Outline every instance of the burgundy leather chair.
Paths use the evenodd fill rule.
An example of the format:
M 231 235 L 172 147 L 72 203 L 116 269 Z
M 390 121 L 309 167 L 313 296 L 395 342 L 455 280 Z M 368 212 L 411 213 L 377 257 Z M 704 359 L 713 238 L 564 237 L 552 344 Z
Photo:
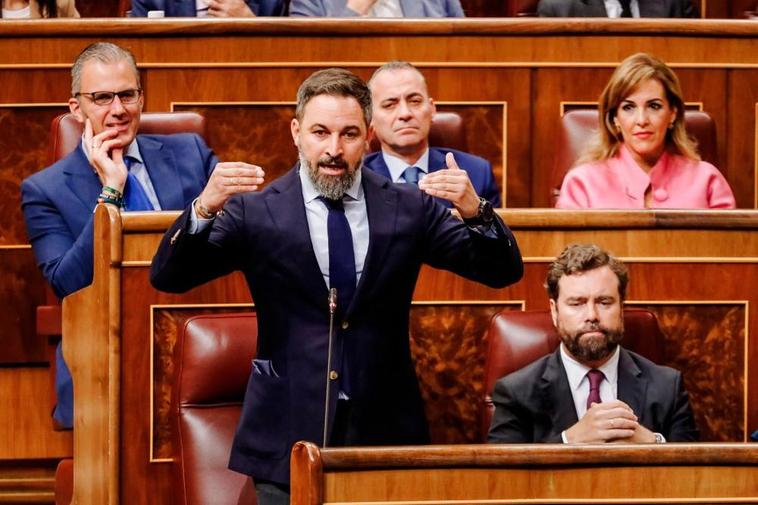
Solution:
M 257 319 L 254 313 L 239 314 L 220 314 L 196 316 L 187 320 L 175 346 L 175 377 L 172 404 L 173 443 L 174 451 L 173 476 L 178 505 L 254 505 L 256 501 L 251 479 L 227 468 L 233 436 L 237 426 L 257 344 Z
M 580 109 L 566 112 L 561 120 L 561 126 L 556 147 L 553 170 L 551 175 L 550 196 L 550 202 L 553 207 L 558 198 L 563 180 L 566 174 L 576 161 L 588 140 L 594 135 L 598 128 L 598 111 L 594 109 Z M 717 139 L 715 123 L 707 112 L 686 110 L 685 115 L 685 127 L 689 135 L 697 139 L 699 152 L 702 159 L 718 166 Z
M 73 459 L 67 458 L 60 461 L 56 469 L 55 475 L 54 492 L 55 505 L 70 505 L 73 497 Z
M 480 433 L 482 442 L 486 442 L 494 407 L 491 395 L 496 381 L 512 372 L 520 369 L 541 357 L 553 352 L 559 346 L 560 340 L 552 322 L 549 310 L 528 311 L 516 311 L 504 310 L 493 316 L 487 333 L 488 345 L 485 368 L 485 395 L 482 402 Z M 664 355 L 663 350 L 664 336 L 660 329 L 655 313 L 644 309 L 624 309 L 624 337 L 622 345 L 627 349 L 638 353 L 655 362 L 660 363 Z
M 429 145 L 436 147 L 445 147 L 462 151 L 467 151 L 467 145 L 465 127 L 463 120 L 459 114 L 454 112 L 437 112 L 433 117 L 429 135 Z M 370 151 L 377 151 L 381 148 L 379 140 L 374 135 L 370 142 Z

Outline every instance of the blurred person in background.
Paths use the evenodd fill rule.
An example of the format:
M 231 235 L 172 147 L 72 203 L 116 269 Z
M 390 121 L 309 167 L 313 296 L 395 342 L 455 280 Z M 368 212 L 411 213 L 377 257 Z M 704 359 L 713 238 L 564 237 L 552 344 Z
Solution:
M 75 0 L 2 0 L 2 9 L 0 15 L 4 19 L 38 19 L 45 18 L 68 17 L 79 18 L 80 16 L 75 6 Z

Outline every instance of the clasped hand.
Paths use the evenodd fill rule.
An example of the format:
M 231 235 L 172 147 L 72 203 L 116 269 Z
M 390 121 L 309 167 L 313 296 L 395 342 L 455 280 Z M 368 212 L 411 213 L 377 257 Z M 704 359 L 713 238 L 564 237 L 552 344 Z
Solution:
M 592 404 L 580 421 L 566 431 L 566 439 L 568 443 L 604 443 L 608 442 L 631 443 L 655 443 L 655 436 L 651 431 L 639 424 L 638 419 L 629 405 L 619 400 Z

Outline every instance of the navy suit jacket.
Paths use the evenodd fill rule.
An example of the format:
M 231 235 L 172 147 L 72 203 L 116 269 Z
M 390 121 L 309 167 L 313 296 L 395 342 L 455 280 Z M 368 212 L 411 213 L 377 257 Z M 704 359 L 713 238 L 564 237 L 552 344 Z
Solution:
M 150 281 L 161 291 L 180 292 L 239 269 L 246 277 L 258 315 L 258 366 L 252 367 L 242 413 L 232 447 L 229 468 L 262 479 L 285 483 L 289 481 L 289 457 L 292 444 L 300 439 L 322 443 L 329 324 L 328 291 L 313 250 L 297 166 L 259 192 L 239 195 L 229 200 L 211 227 L 193 236 L 185 232 L 191 217 L 189 208 L 166 233 L 153 261 Z M 451 271 L 495 288 L 519 281 L 524 269 L 515 239 L 499 218 L 495 224 L 496 237 L 483 235 L 469 228 L 415 186 L 396 184 L 366 169 L 362 175 L 369 225 L 369 246 L 364 268 L 352 302 L 336 325 L 332 369 L 350 371 L 352 409 L 348 429 L 354 445 L 425 444 L 430 440 L 409 346 L 408 324 L 411 299 L 422 263 Z M 340 378 L 331 381 L 329 426 L 333 425 Z
M 196 4 L 195 0 L 132 0 L 130 17 L 146 17 L 148 11 L 155 10 L 163 10 L 166 17 L 196 17 Z M 256 16 L 279 16 L 283 15 L 285 6 L 284 0 L 245 0 L 246 4 Z
M 459 0 L 399 0 L 404 18 L 427 18 L 460 17 L 465 16 Z M 290 16 L 329 17 L 349 17 L 358 16 L 357 12 L 346 7 L 347 0 L 291 0 L 289 10 Z
M 446 168 L 445 157 L 447 152 L 453 153 L 460 168 L 467 172 L 474 188 L 479 196 L 484 198 L 492 203 L 494 207 L 502 207 L 500 191 L 495 181 L 490 163 L 484 159 L 458 150 L 442 148 L 431 147 L 429 155 L 429 173 Z M 380 150 L 367 155 L 364 159 L 364 166 L 386 177 L 392 178 Z M 438 198 L 438 202 L 449 208 L 453 207 L 450 201 Z
M 497 381 L 492 395 L 495 408 L 488 439 L 489 443 L 530 443 L 535 442 L 562 443 L 561 433 L 578 422 L 576 411 L 567 376 L 561 360 L 560 349 Z M 683 387 L 681 373 L 671 368 L 657 365 L 638 354 L 621 348 L 618 367 L 618 399 L 630 406 L 643 426 L 654 432 L 661 433 L 668 442 L 696 441 L 699 436 L 686 392 Z
M 538 15 L 545 17 L 607 17 L 604 0 L 540 0 L 538 7 Z M 699 16 L 692 0 L 639 0 L 640 16 L 644 18 L 695 18 Z

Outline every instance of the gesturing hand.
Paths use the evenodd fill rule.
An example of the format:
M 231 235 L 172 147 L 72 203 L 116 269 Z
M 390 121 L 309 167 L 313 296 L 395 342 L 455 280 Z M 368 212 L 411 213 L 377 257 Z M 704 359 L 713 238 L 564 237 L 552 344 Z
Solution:
M 452 153 L 447 153 L 445 158 L 447 168 L 429 173 L 419 181 L 419 188 L 430 195 L 448 200 L 454 205 L 464 219 L 477 216 L 479 205 L 479 198 L 466 172 L 459 167 Z
M 209 212 L 216 212 L 220 210 L 229 198 L 235 194 L 256 191 L 263 182 L 265 173 L 261 167 L 241 162 L 223 162 L 217 164 L 206 186 L 199 197 L 200 202 Z
M 84 145 L 89 154 L 91 164 L 95 169 L 102 184 L 123 192 L 127 176 L 127 168 L 123 160 L 123 147 L 117 138 L 118 132 L 114 130 L 105 130 L 97 135 L 93 135 L 93 129 L 90 120 L 86 118 L 84 130 Z

